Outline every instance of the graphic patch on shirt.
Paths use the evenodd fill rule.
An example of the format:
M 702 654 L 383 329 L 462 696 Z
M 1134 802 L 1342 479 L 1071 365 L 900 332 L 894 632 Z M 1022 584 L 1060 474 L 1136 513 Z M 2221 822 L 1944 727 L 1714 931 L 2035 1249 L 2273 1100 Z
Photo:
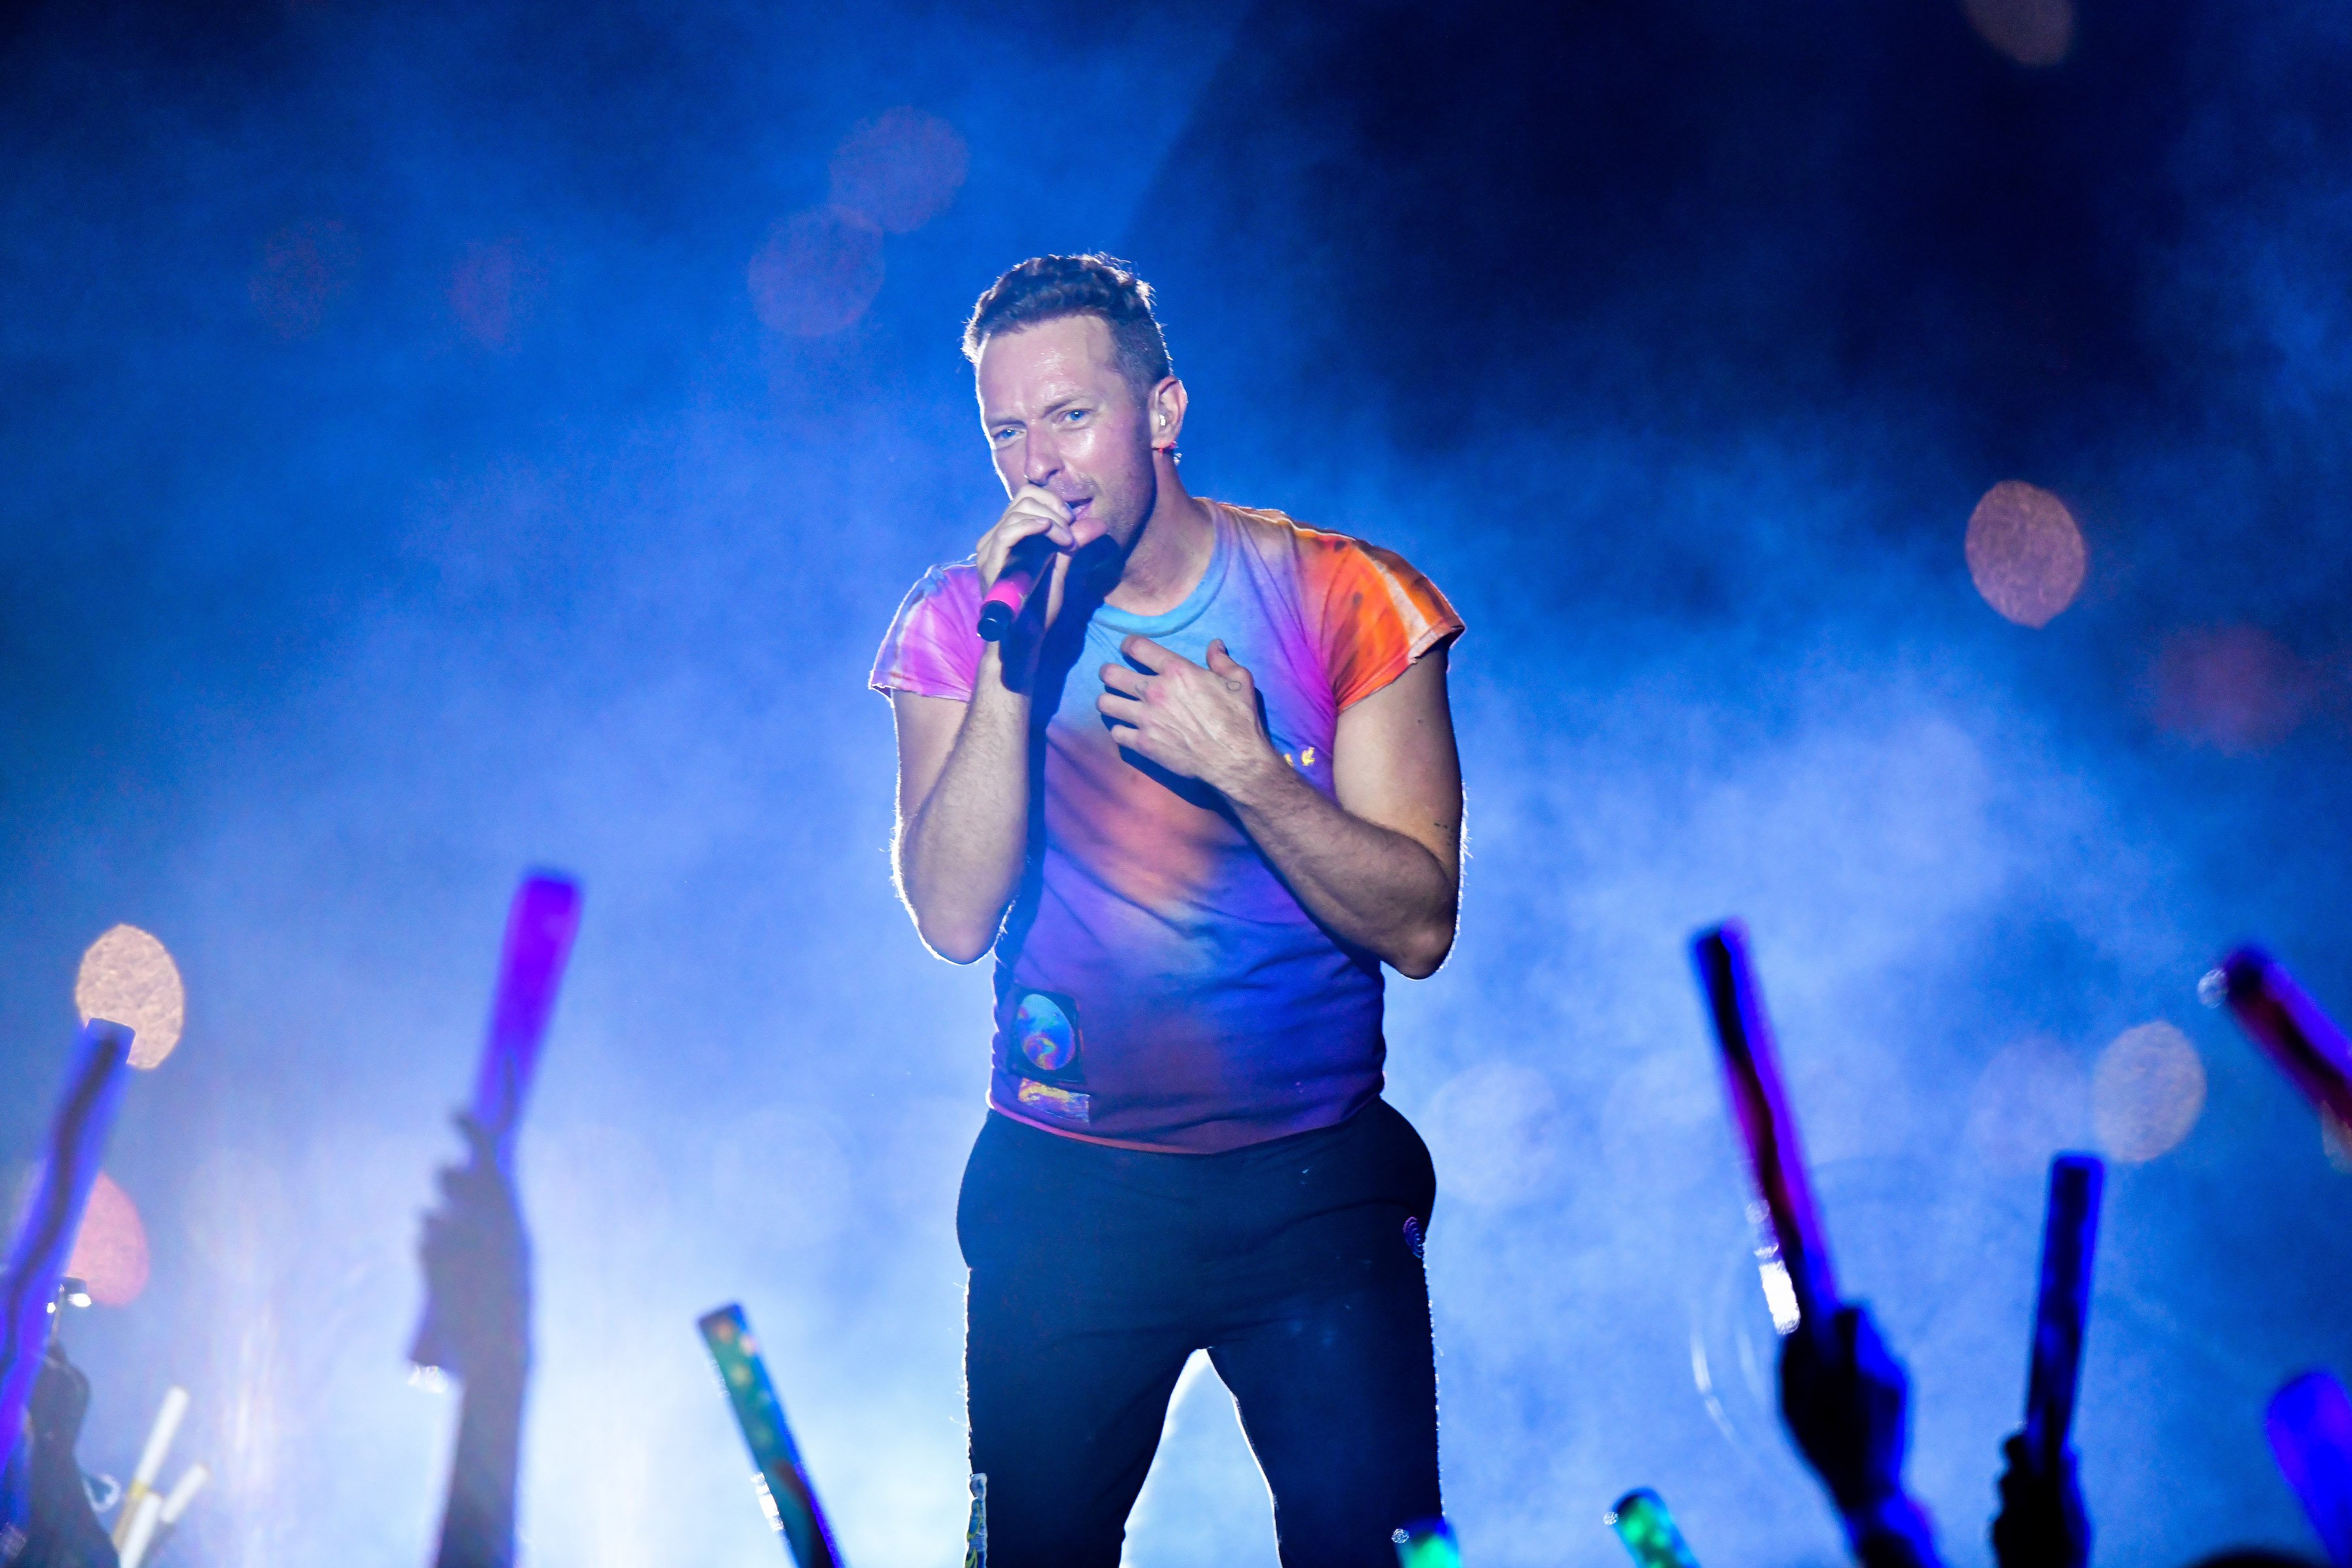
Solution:
M 1032 991 L 1023 993 L 1014 1014 L 1013 1034 L 1016 1047 L 1028 1068 L 1053 1078 L 1081 1077 L 1076 1067 L 1080 1045 L 1074 1001 L 1047 993 Z
M 1090 1095 L 1022 1078 L 1017 1083 L 1016 1099 L 1024 1110 L 1062 1121 L 1087 1122 L 1092 1118 Z
M 1007 1030 L 1006 1068 L 1017 1080 L 1016 1095 L 1022 1109 L 1055 1120 L 1080 1122 L 1091 1121 L 1091 1097 L 1086 1092 L 1081 1033 L 1075 999 L 1055 993 L 1018 991 Z

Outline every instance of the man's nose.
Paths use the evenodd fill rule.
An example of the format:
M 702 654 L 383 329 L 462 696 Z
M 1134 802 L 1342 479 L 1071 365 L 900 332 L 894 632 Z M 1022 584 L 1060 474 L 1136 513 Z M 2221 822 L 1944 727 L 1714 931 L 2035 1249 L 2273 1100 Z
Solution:
M 1025 482 L 1043 487 L 1061 468 L 1057 450 L 1050 438 L 1041 432 L 1030 432 L 1023 443 L 1023 477 Z

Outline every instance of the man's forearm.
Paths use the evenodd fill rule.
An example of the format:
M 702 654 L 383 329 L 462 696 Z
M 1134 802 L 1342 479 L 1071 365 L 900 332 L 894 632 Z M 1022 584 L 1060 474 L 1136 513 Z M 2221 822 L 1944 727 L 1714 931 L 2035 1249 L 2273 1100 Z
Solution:
M 1274 755 L 1224 789 L 1243 826 L 1306 908 L 1328 929 L 1414 979 L 1434 973 L 1452 945 L 1458 898 L 1456 879 L 1428 848 L 1410 837 L 1351 815 Z
M 509 1568 L 515 1559 L 515 1520 L 523 1399 L 523 1373 L 519 1366 L 467 1377 L 464 1388 L 460 1419 L 436 1568 Z
M 1026 750 L 1031 700 L 1003 684 L 992 648 L 939 779 L 906 826 L 898 847 L 898 868 L 902 889 L 926 942 L 940 954 L 959 963 L 970 963 L 986 952 L 1018 882 L 1025 855 L 1029 783 Z

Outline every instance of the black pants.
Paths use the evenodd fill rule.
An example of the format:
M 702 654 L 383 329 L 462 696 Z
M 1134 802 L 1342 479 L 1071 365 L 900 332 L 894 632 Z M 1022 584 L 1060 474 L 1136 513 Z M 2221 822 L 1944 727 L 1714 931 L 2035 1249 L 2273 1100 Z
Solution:
M 1419 1251 L 1435 1191 L 1427 1149 L 1402 1114 L 1376 1100 L 1342 1125 L 1209 1156 L 1132 1152 L 1059 1137 L 992 1112 L 975 1145 L 961 1185 L 957 1230 L 970 1275 L 966 1363 L 972 1471 L 984 1476 L 990 1568 L 1117 1568 L 1128 1515 L 1149 1471 L 1174 1384 L 1191 1352 L 1205 1348 L 1234 1399 L 1271 1494 L 1285 1568 L 1394 1568 L 1393 1529 L 1439 1513 L 1435 1388 L 1427 1292 Z

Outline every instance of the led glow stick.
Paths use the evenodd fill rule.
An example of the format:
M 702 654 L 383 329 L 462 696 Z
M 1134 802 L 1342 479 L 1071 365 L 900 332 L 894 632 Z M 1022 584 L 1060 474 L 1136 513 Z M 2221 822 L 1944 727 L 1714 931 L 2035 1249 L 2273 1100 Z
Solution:
M 493 1009 L 476 1077 L 471 1115 L 493 1139 L 501 1168 L 510 1167 L 513 1142 L 580 917 L 581 897 L 577 884 L 561 875 L 541 872 L 526 876 L 510 904 Z M 448 1356 L 429 1305 L 409 1352 L 412 1363 L 418 1368 L 441 1368 Z
M 2340 1123 L 2352 1127 L 2352 1042 L 2280 964 L 2261 948 L 2246 945 L 2229 954 L 2221 965 L 2228 1005 L 2241 1026 L 2315 1103 L 2333 1112 Z
M 151 1491 L 141 1497 L 136 1505 L 127 1510 L 123 1541 L 118 1548 L 119 1568 L 137 1568 L 154 1542 L 163 1500 L 159 1494 Z
M 133 1031 L 120 1024 L 93 1018 L 79 1031 L 63 1096 L 53 1118 L 29 1202 L 0 1276 L 0 1469 L 13 1458 L 23 1433 L 25 1413 L 47 1346 L 50 1316 L 122 1093 Z M 0 1516 L 0 1539 L 26 1521 Z M 17 1506 L 13 1501 L 0 1504 L 0 1511 Z
M 2095 1157 L 2070 1153 L 2052 1161 L 2039 1289 L 2025 1413 L 2026 1447 L 2046 1475 L 2054 1475 L 2067 1443 L 2075 1407 L 2104 1178 L 2104 1164 Z
M 2297 1495 L 2336 1568 L 2352 1568 L 2352 1400 L 2332 1374 L 2317 1370 L 2294 1379 L 2276 1392 L 2266 1411 L 2266 1432 L 2281 1471 Z
M 697 1323 L 728 1394 L 756 1468 L 754 1480 L 772 1525 L 784 1537 L 790 1555 L 799 1568 L 839 1568 L 839 1559 L 826 1521 L 805 1476 L 799 1455 L 765 1366 L 740 1305 L 730 1304 L 704 1315 Z
M 187 1468 L 167 1494 L 163 1494 L 153 1537 L 147 1548 L 148 1554 L 159 1553 L 173 1536 L 178 1521 L 184 1516 L 194 1497 L 209 1480 L 209 1469 L 204 1465 L 196 1462 Z
M 1622 1497 L 1603 1519 L 1612 1527 L 1639 1568 L 1699 1568 L 1663 1500 L 1650 1489 L 1638 1489 Z
M 1763 1200 L 1796 1302 L 1799 1323 L 1810 1332 L 1825 1332 L 1839 1300 L 1826 1242 L 1819 1223 L 1796 1127 L 1781 1081 L 1769 1019 L 1748 960 L 1745 928 L 1736 920 L 1702 932 L 1693 942 L 1693 953 L 1720 1047 L 1731 1103 L 1747 1149 L 1752 1175 Z
M 113 1539 L 119 1552 L 125 1549 L 142 1500 L 150 1494 L 190 1401 L 187 1390 L 175 1385 L 168 1389 L 149 1433 L 131 1480 L 125 1491 L 114 1528 Z
M 1401 1568 L 1461 1568 L 1462 1561 L 1454 1531 L 1443 1517 L 1415 1521 L 1397 1529 L 1391 1536 Z

